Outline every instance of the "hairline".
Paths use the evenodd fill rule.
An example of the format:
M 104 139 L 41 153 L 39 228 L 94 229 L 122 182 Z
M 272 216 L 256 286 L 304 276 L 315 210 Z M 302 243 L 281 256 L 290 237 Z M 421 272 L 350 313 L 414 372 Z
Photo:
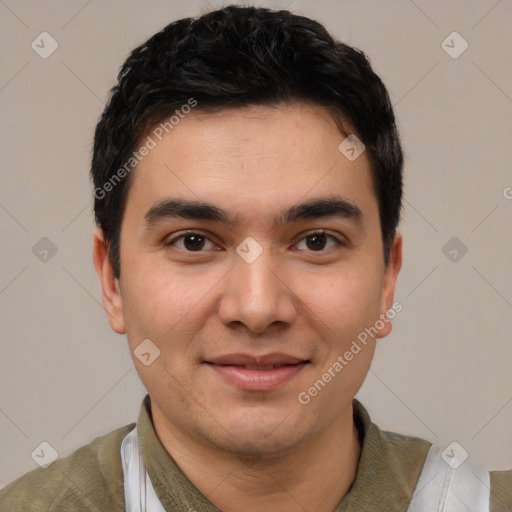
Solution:
M 272 101 L 259 101 L 240 104 L 218 104 L 213 101 L 202 106 L 198 105 L 189 115 L 213 114 L 233 110 L 240 110 L 252 107 L 273 107 L 277 108 L 281 105 L 287 105 L 302 104 L 326 111 L 334 122 L 336 128 L 342 136 L 346 137 L 351 133 L 359 135 L 353 126 L 353 122 L 339 109 L 335 106 L 312 99 L 296 96 Z M 143 139 L 147 137 L 162 120 L 172 112 L 176 105 L 172 106 L 169 105 L 140 119 L 139 124 L 142 128 L 135 127 L 132 146 L 127 150 L 131 153 L 140 146 Z M 119 211 L 119 219 L 114 233 L 113 240 L 106 240 L 108 250 L 111 246 L 111 242 L 115 242 L 117 253 L 118 273 L 120 278 L 121 272 L 121 260 L 120 256 L 121 234 L 127 200 L 132 185 L 133 175 L 137 170 L 140 161 L 126 177 L 123 185 Z M 368 161 L 372 191 L 377 204 L 381 237 L 383 244 L 384 262 L 387 266 L 391 247 L 386 248 L 381 213 L 380 197 L 377 188 L 377 182 L 373 156 L 370 149 Z

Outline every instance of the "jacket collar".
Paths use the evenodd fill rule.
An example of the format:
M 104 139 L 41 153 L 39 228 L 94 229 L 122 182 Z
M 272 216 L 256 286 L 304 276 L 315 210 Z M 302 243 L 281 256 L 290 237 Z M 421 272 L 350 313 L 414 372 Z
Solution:
M 380 430 L 372 421 L 367 411 L 359 401 L 353 399 L 354 422 L 359 432 L 362 449 L 355 480 L 335 512 L 365 512 L 377 508 L 383 512 L 406 511 L 412 496 L 428 450 L 432 444 L 427 441 L 417 438 Z M 151 418 L 151 408 L 149 395 L 145 396 L 141 407 L 138 423 L 140 449 L 155 491 L 163 506 L 168 510 L 183 510 L 194 509 L 198 512 L 219 512 L 219 510 L 200 493 L 182 472 L 160 442 L 154 430 Z

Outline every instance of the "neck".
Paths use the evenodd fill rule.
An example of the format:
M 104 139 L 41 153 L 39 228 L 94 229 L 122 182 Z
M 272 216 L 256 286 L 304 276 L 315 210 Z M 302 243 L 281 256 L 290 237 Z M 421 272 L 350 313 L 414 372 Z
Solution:
M 158 414 L 154 414 L 153 422 L 160 441 L 182 471 L 192 483 L 211 503 L 224 512 L 238 512 L 243 504 L 244 512 L 254 512 L 264 510 L 268 512 L 302 512 L 309 509 L 318 512 L 333 512 L 347 493 L 355 478 L 361 451 L 358 432 L 354 424 L 351 405 L 341 417 L 319 436 L 286 453 L 249 460 L 243 460 L 199 443 L 161 421 Z

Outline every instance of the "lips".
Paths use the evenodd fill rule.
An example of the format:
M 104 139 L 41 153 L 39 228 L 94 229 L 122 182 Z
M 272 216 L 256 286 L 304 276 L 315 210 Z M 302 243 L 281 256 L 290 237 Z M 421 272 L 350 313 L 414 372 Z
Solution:
M 246 391 L 268 391 L 276 388 L 296 376 L 311 361 L 302 359 L 283 353 L 273 353 L 259 356 L 252 356 L 245 354 L 230 354 L 212 358 L 203 362 L 225 380 Z
M 205 362 L 218 365 L 249 366 L 256 366 L 263 367 L 291 365 L 296 364 L 301 362 L 305 362 L 305 360 L 283 353 L 276 353 L 278 352 L 259 356 L 252 356 L 245 354 L 233 354 L 225 355 L 209 359 Z

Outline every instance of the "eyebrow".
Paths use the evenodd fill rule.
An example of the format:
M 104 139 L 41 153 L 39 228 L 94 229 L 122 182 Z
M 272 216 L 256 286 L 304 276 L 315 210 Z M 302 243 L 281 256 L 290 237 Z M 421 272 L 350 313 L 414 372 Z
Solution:
M 234 225 L 238 223 L 238 217 L 232 215 L 227 211 L 207 202 L 176 198 L 168 198 L 152 206 L 144 215 L 145 223 L 148 228 L 160 221 L 172 218 L 182 218 L 220 222 L 229 225 Z M 330 217 L 342 218 L 360 222 L 363 216 L 362 211 L 353 203 L 339 196 L 331 196 L 312 199 L 305 202 L 294 205 L 280 213 L 274 220 L 275 225 L 282 225 L 308 219 L 316 219 Z

